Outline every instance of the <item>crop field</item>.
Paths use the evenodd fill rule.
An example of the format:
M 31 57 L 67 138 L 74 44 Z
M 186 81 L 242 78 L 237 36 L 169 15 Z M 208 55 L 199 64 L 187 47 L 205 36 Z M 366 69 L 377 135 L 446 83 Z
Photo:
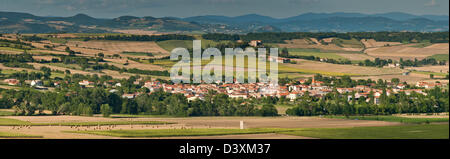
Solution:
M 283 64 L 279 65 L 279 72 L 295 72 L 316 73 L 320 73 L 326 75 L 333 75 L 338 76 L 347 75 L 351 75 L 355 76 L 360 75 L 376 75 L 397 74 L 401 74 L 402 71 L 400 69 L 386 68 L 366 67 L 350 65 L 343 65 L 327 63 L 313 61 L 303 60 L 296 60 L 298 64 Z
M 394 122 L 409 123 L 418 124 L 434 122 L 448 122 L 449 120 L 448 115 L 446 118 L 441 116 L 442 117 L 436 118 L 413 118 L 409 117 L 391 116 L 347 116 L 349 117 L 341 116 L 327 116 L 325 117 L 332 118 L 340 119 L 357 120 L 370 120 L 383 121 Z
M 364 46 L 361 42 L 356 39 L 344 40 L 346 39 L 333 39 L 332 42 L 333 43 L 338 46 L 343 48 L 344 50 L 349 51 L 361 51 L 364 47 Z
M 371 56 L 376 57 L 387 59 L 389 58 L 392 59 L 399 60 L 400 58 L 407 59 L 415 59 L 413 58 L 421 59 L 437 54 L 449 54 L 448 45 L 448 43 L 444 44 L 433 44 L 433 45 L 421 48 L 419 47 L 410 47 L 415 45 L 417 44 L 410 44 L 394 46 L 381 47 L 377 48 L 370 48 L 365 50 L 365 54 L 366 53 Z
M 251 128 L 249 129 L 165 129 L 143 130 L 121 130 L 99 131 L 73 131 L 70 133 L 82 133 L 98 135 L 102 135 L 118 137 L 165 137 L 188 136 L 211 136 L 228 135 L 251 134 L 274 133 L 284 131 L 290 131 L 291 129 L 264 128 Z
M 112 78 L 116 78 L 120 79 L 123 78 L 127 78 L 133 75 L 134 74 L 124 73 L 120 73 L 117 71 L 108 70 L 104 70 L 101 72 L 92 72 L 75 69 L 70 68 L 70 66 L 66 67 L 56 66 L 47 64 L 35 63 L 28 63 L 32 65 L 37 69 L 39 69 L 44 66 L 49 68 L 53 70 L 57 70 L 62 71 L 68 70 L 73 74 L 77 74 L 90 75 L 97 74 L 98 76 L 107 75 L 114 77 Z M 63 78 L 65 76 L 61 74 Z M 54 74 L 53 72 L 52 75 Z
M 117 130 L 95 131 L 68 131 L 71 133 L 77 133 L 98 135 L 118 137 L 130 137 L 134 138 L 151 137 L 181 137 L 204 136 L 202 137 L 211 136 L 224 136 L 225 137 L 229 135 L 233 138 L 233 135 L 250 134 L 280 134 L 298 136 L 325 139 L 449 139 L 449 129 L 448 124 L 426 124 L 424 125 L 409 125 L 393 126 L 371 127 L 336 128 L 260 128 L 238 129 L 165 129 L 143 130 Z
M 172 124 L 172 123 L 156 121 L 123 121 L 125 120 L 119 121 L 103 121 L 93 122 L 95 121 L 89 122 L 67 122 L 37 123 L 25 121 L 14 119 L 4 118 L 0 118 L 0 126 L 95 126 L 116 125 L 133 125 L 131 124 L 138 125 L 155 125 Z
M 279 132 L 282 134 L 302 136 L 317 138 L 326 139 L 449 139 L 449 127 L 448 123 L 446 124 L 437 124 L 415 125 L 388 126 L 380 127 L 365 127 L 343 128 L 320 128 L 302 129 L 297 131 L 293 131 Z
M 76 51 L 80 51 L 84 53 L 92 54 L 96 54 L 101 52 L 105 54 L 105 55 L 120 54 L 123 52 L 138 52 L 151 53 L 156 56 L 167 56 L 168 52 L 162 48 L 158 46 L 155 42 L 140 42 L 118 41 L 90 41 L 86 42 L 82 41 L 71 41 L 66 44 L 73 50 Z M 64 48 L 59 48 L 62 49 Z
M 382 47 L 387 46 L 401 45 L 403 43 L 397 42 L 383 42 L 377 41 L 373 39 L 362 39 L 361 42 L 364 46 L 366 48 Z
M 430 75 L 434 75 L 435 78 L 443 78 L 447 75 L 449 74 L 447 73 L 434 72 L 426 71 L 412 71 L 412 73 L 416 74 L 427 75 L 429 77 Z
M 339 55 L 335 53 L 328 53 L 312 52 L 289 52 L 289 55 L 307 56 L 313 56 L 323 58 L 333 59 L 338 60 L 342 60 L 346 59 L 346 58 Z
M 371 60 L 372 62 L 375 58 L 364 53 L 337 53 L 336 55 L 340 56 L 353 62 L 354 61 L 363 61 L 367 59 Z
M 0 116 L 9 116 L 14 115 L 14 112 L 8 111 L 4 111 L 0 110 Z
M 191 40 L 165 40 L 167 41 L 162 41 L 156 42 L 159 46 L 168 52 L 170 52 L 174 49 L 177 48 L 181 48 L 192 49 L 193 47 L 193 41 Z M 217 42 L 216 41 L 201 39 L 201 38 L 197 40 L 201 40 L 201 44 L 202 48 L 206 48 L 213 47 L 220 43 L 224 44 L 230 42 L 226 40 Z
M 23 134 L 17 133 L 4 132 L 0 132 L 0 138 L 42 138 L 42 136 L 30 135 Z
M 346 127 L 399 125 L 398 123 L 381 121 L 332 119 L 315 117 L 168 117 L 162 116 L 158 117 L 152 116 L 137 116 L 122 116 L 118 118 L 89 117 L 77 116 L 2 116 L 0 119 L 0 132 L 4 132 L 26 134 L 40 136 L 47 138 L 118 138 L 124 136 L 128 136 L 135 131 L 142 132 L 135 137 L 137 137 L 186 136 L 197 136 L 201 138 L 208 135 L 220 135 L 217 137 L 228 138 L 232 137 L 243 138 L 251 138 L 253 135 L 247 136 L 244 134 L 266 134 L 258 136 L 262 138 L 305 138 L 288 135 L 282 135 L 274 133 L 279 129 L 283 131 L 300 128 L 325 128 L 330 127 L 335 128 Z M 111 136 L 104 136 L 101 134 L 94 134 L 98 131 L 108 132 L 113 131 L 115 134 Z M 239 121 L 245 121 L 245 130 L 239 130 Z M 93 132 L 88 134 L 84 133 L 75 133 L 78 132 Z M 234 136 L 230 134 L 238 135 L 242 136 Z
M 440 61 L 444 61 L 442 60 L 448 61 L 449 59 L 449 54 L 436 54 L 431 56 L 428 58 L 433 58 Z
M 346 41 L 339 41 L 344 43 L 346 43 L 338 47 L 335 43 L 334 44 L 332 39 L 325 45 L 324 45 L 316 39 L 314 38 L 310 38 L 308 39 L 300 39 L 286 40 L 285 43 L 280 44 L 276 45 L 281 48 L 286 48 L 293 49 L 291 48 L 298 49 L 318 49 L 322 51 L 360 51 L 363 49 L 359 47 L 355 48 L 352 48 L 356 46 L 355 45 L 354 42 Z
M 160 138 L 211 138 L 207 136 L 214 136 L 214 138 L 341 138 L 372 139 L 380 138 L 384 139 L 397 138 L 448 138 L 448 124 L 436 124 L 439 123 L 448 123 L 448 117 L 436 116 L 363 116 L 351 116 L 348 118 L 342 116 L 308 117 L 179 117 L 144 115 L 113 115 L 113 118 L 95 117 L 71 116 L 2 116 L 0 119 L 0 132 L 7 132 L 11 137 L 11 134 L 20 134 L 16 138 L 40 137 L 47 138 Z M 239 129 L 239 121 L 244 121 L 245 125 L 245 129 Z M 278 105 L 277 108 L 288 108 L 288 105 Z M 0 136 L 0 138 L 4 138 L 8 135 Z

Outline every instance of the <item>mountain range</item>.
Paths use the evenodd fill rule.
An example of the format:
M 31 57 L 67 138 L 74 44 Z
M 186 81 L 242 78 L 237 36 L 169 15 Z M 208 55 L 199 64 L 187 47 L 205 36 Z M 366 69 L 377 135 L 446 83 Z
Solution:
M 307 13 L 296 16 L 285 18 L 276 18 L 255 14 L 251 14 L 233 17 L 215 15 L 197 16 L 185 18 L 167 17 L 157 18 L 149 16 L 144 17 L 126 16 L 110 19 L 100 18 L 96 18 L 83 14 L 79 14 L 69 17 L 48 17 L 36 16 L 28 13 L 8 12 L 0 12 L 0 33 L 49 33 L 62 32 L 85 33 L 94 33 L 115 32 L 118 30 L 136 29 L 137 30 L 148 30 L 162 32 L 182 32 L 235 33 L 264 32 L 356 32 L 379 31 L 412 31 L 425 32 L 448 31 L 449 27 L 449 16 L 443 15 L 415 15 L 398 12 L 375 14 L 349 13 L 340 12 L 332 13 Z

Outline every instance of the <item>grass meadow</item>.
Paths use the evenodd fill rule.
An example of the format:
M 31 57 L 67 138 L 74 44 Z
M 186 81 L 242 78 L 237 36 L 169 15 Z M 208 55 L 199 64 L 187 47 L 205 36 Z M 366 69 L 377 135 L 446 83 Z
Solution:
M 21 126 L 25 125 L 36 126 L 96 126 L 117 125 L 157 125 L 170 124 L 174 124 L 169 122 L 155 121 L 118 121 L 98 122 L 70 122 L 50 123 L 33 123 L 31 122 L 14 119 L 2 118 L 0 118 L 0 126 Z
M 449 118 L 413 118 L 394 116 L 347 116 L 349 117 L 343 116 L 326 116 L 324 117 L 340 119 L 355 120 L 374 120 L 379 121 L 398 122 L 412 124 L 418 124 L 436 122 L 448 122 L 449 120 Z

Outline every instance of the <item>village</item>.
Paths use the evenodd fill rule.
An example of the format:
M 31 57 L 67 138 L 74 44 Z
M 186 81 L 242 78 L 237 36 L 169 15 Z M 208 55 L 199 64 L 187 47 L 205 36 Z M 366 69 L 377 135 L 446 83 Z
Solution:
M 348 94 L 348 101 L 352 100 L 352 96 L 356 99 L 363 97 L 368 101 L 369 94 L 373 94 L 375 104 L 379 104 L 379 99 L 384 90 L 372 88 L 375 84 L 371 85 L 360 85 L 350 88 L 333 88 L 335 87 L 325 85 L 323 81 L 315 81 L 314 76 L 309 84 L 306 79 L 301 79 L 295 84 L 293 83 L 282 85 L 271 83 L 264 83 L 260 82 L 256 83 L 237 83 L 202 84 L 171 84 L 163 83 L 157 80 L 142 81 L 138 80 L 132 83 L 148 89 L 148 93 L 150 94 L 161 89 L 165 92 L 174 94 L 176 93 L 183 94 L 189 101 L 198 100 L 204 100 L 205 95 L 210 90 L 228 95 L 229 98 L 241 98 L 243 99 L 269 97 L 286 98 L 291 101 L 295 101 L 307 92 L 309 96 L 322 97 L 327 94 L 333 92 L 334 89 L 341 94 Z M 402 92 L 409 96 L 413 92 L 426 95 L 424 89 L 431 89 L 437 87 L 444 87 L 447 85 L 442 83 L 418 82 L 414 85 L 418 89 L 407 89 L 407 84 L 401 83 L 397 84 L 389 83 L 389 89 L 385 91 L 388 96 Z M 118 92 L 116 88 L 121 87 L 121 83 L 114 80 L 110 80 L 103 83 L 103 85 L 110 88 L 108 92 L 113 93 Z M 28 80 L 24 82 L 36 89 L 43 90 L 48 90 L 48 87 L 44 87 L 42 80 Z M 78 82 L 78 85 L 84 88 L 90 88 L 95 87 L 96 83 L 88 80 L 83 80 Z M 125 93 L 120 96 L 123 98 L 132 99 L 142 94 L 144 92 L 135 92 L 133 93 Z M 15 86 L 21 83 L 15 79 L 6 79 L 2 82 L 11 86 Z M 60 86 L 60 82 L 54 82 L 52 86 L 56 87 Z

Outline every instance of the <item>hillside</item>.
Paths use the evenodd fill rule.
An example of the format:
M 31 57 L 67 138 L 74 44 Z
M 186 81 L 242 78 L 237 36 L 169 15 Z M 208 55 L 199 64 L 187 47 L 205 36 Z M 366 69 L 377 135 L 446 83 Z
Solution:
M 91 17 L 85 14 L 79 14 L 69 17 L 42 17 L 26 13 L 6 12 L 0 12 L 0 33 L 58 33 L 62 32 L 79 33 L 94 33 L 117 32 L 117 30 L 135 30 L 161 32 L 195 32 L 218 33 L 237 33 L 239 34 L 253 32 L 357 32 L 380 31 L 410 31 L 425 32 L 448 31 L 448 16 L 432 15 L 426 15 L 420 16 L 403 13 L 390 13 L 367 15 L 369 14 L 351 13 L 308 13 L 286 18 L 280 19 L 255 14 L 251 14 L 234 17 L 211 15 L 190 17 L 186 18 L 177 18 L 167 17 L 157 18 L 150 16 L 141 17 L 129 16 L 125 16 L 109 19 L 104 19 Z

